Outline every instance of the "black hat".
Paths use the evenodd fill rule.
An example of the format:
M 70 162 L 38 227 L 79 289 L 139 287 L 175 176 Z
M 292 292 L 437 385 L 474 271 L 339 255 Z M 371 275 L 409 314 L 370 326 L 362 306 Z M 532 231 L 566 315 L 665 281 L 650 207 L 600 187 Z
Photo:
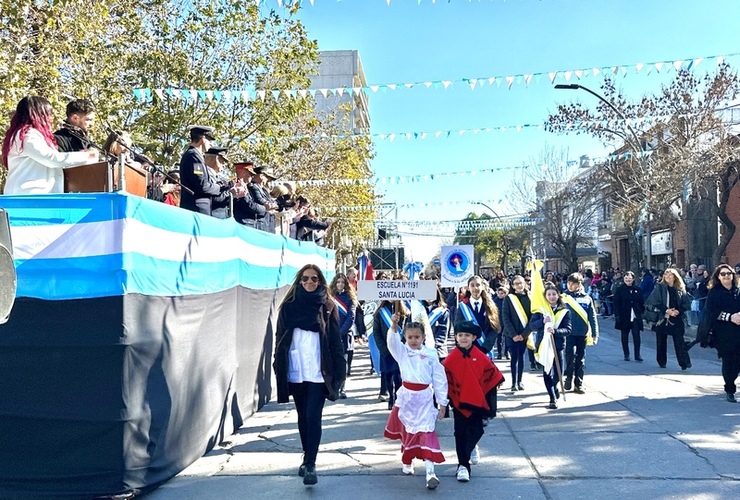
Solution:
M 479 338 L 482 336 L 482 331 L 479 325 L 472 321 L 462 321 L 454 324 L 454 329 L 455 333 L 459 333 L 464 332 L 472 334 Z
M 271 168 L 264 166 L 258 166 L 260 167 L 255 167 L 253 170 L 255 174 L 260 174 L 264 175 L 269 178 L 274 180 L 276 177 L 273 172 Z
M 197 140 L 204 136 L 211 141 L 215 141 L 215 137 L 213 135 L 215 129 L 209 126 L 195 125 L 191 125 L 188 129 L 190 133 L 191 140 Z
M 228 162 L 228 159 L 226 155 L 228 151 L 228 148 L 215 147 L 211 147 L 204 153 L 208 155 L 213 155 L 220 156 L 224 161 Z

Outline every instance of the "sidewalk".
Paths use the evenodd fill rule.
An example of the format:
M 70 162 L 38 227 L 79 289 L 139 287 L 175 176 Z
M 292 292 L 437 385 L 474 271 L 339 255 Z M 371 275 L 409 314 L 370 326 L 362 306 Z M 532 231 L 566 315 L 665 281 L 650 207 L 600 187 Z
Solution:
M 441 483 L 436 491 L 425 491 L 422 463 L 418 463 L 416 477 L 401 475 L 399 443 L 381 437 L 388 412 L 386 404 L 377 402 L 379 378 L 367 375 L 370 366 L 366 349 L 357 350 L 354 374 L 346 383 L 349 399 L 327 404 L 324 413 L 324 428 L 317 466 L 319 485 L 306 488 L 296 473 L 302 458 L 295 414 L 290 404 L 270 403 L 248 421 L 238 433 L 163 486 L 146 496 L 146 500 L 232 499 L 253 497 L 283 500 L 297 498 L 406 499 L 411 495 L 444 495 L 504 499 L 658 499 L 681 498 L 717 499 L 740 498 L 740 405 L 725 402 L 717 352 L 696 347 L 691 350 L 693 369 L 681 372 L 669 345 L 668 369 L 660 369 L 655 361 L 654 334 L 643 331 L 643 363 L 624 362 L 618 335 L 610 320 L 601 320 L 601 340 L 598 346 L 588 348 L 584 395 L 568 393 L 558 410 L 549 410 L 541 374 L 524 373 L 525 392 L 509 393 L 509 362 L 497 362 L 507 378 L 499 398 L 499 417 L 491 421 L 480 444 L 482 459 L 473 469 L 470 483 L 458 483 L 454 477 L 456 466 L 451 418 L 438 423 L 437 431 L 447 462 L 436 467 Z

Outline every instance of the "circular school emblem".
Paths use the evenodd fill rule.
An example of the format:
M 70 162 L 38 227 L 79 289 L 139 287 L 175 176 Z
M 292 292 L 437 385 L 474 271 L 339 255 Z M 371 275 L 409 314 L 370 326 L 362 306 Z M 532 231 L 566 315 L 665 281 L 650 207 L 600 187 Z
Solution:
M 455 251 L 450 253 L 445 263 L 448 271 L 455 276 L 460 276 L 464 275 L 467 271 L 469 266 L 469 260 L 466 254 L 462 252 Z

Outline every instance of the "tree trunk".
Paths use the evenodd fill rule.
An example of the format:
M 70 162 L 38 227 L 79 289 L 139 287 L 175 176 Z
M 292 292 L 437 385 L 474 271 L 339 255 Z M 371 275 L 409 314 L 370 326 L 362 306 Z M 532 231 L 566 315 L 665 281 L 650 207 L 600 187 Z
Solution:
M 713 254 L 712 268 L 721 262 L 727 247 L 734 235 L 737 227 L 727 214 L 727 205 L 729 201 L 731 192 L 738 181 L 738 176 L 736 172 L 736 165 L 730 164 L 720 178 L 718 184 L 719 196 L 718 203 L 713 201 L 712 205 L 717 216 L 725 227 L 720 238 L 719 243 Z

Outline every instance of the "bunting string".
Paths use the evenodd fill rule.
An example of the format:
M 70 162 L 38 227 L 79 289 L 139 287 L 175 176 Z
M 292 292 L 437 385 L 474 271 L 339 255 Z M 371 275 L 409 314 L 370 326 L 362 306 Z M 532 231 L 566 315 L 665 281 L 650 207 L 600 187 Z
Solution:
M 528 165 L 489 168 L 473 170 L 427 174 L 349 179 L 330 179 L 296 180 L 284 181 L 293 183 L 297 186 L 352 185 L 363 185 L 367 184 L 380 185 L 386 184 L 391 185 L 432 181 L 449 179 L 453 177 L 473 176 L 494 173 L 511 170 L 524 170 L 532 168 L 547 169 L 552 166 L 543 162 L 532 166 Z M 636 157 L 651 156 L 652 150 L 647 152 L 637 153 L 628 152 L 620 154 L 590 158 L 587 167 L 616 160 Z M 565 162 L 561 162 L 551 167 L 573 167 L 581 164 L 581 160 L 573 160 Z
M 405 209 L 410 208 L 422 208 L 445 207 L 450 207 L 483 203 L 499 205 L 507 201 L 504 197 L 496 200 L 481 200 L 477 201 L 471 200 L 463 200 L 436 202 L 415 203 L 393 204 L 395 208 Z M 323 213 L 344 212 L 352 212 L 374 210 L 381 208 L 379 205 L 356 205 L 352 206 L 330 206 L 316 207 L 318 211 Z M 390 208 L 385 205 L 384 209 Z
M 539 83 L 544 77 L 549 83 L 578 81 L 608 75 L 625 77 L 629 74 L 669 73 L 683 68 L 692 69 L 704 62 L 719 66 L 729 58 L 737 57 L 740 52 L 721 55 L 714 55 L 695 58 L 669 60 L 656 62 L 586 68 L 482 77 L 380 84 L 352 87 L 290 89 L 258 89 L 254 86 L 249 86 L 243 89 L 223 89 L 219 90 L 168 88 L 136 88 L 132 90 L 136 99 L 149 102 L 154 100 L 163 101 L 169 97 L 193 101 L 213 101 L 222 102 L 265 100 L 271 98 L 275 100 L 312 97 L 349 96 L 368 96 L 374 93 L 417 88 L 447 89 L 462 86 L 473 90 L 503 85 L 509 90 L 515 85 L 528 87 L 532 81 Z

